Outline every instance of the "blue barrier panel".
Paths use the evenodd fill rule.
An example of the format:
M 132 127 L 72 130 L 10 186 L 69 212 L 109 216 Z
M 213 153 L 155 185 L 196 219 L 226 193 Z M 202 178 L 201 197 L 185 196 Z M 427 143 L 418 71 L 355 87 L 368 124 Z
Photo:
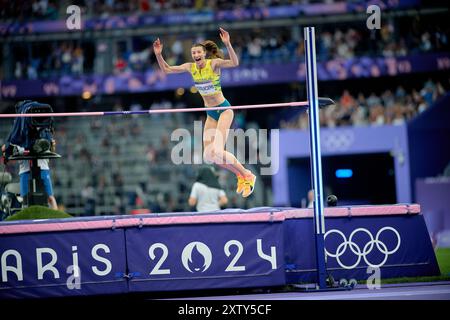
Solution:
M 130 280 L 129 285 L 130 291 L 166 291 L 185 290 L 271 286 L 285 285 L 283 251 L 283 230 L 281 221 L 273 223 L 237 223 L 174 225 L 133 228 L 126 229 L 126 240 L 129 271 L 134 276 Z
M 379 268 L 381 279 L 390 278 L 439 275 L 440 271 L 437 262 L 424 220 L 422 215 L 394 215 L 390 216 L 376 216 L 327 218 L 327 231 L 325 235 L 325 243 L 327 262 L 327 269 L 334 279 L 347 279 L 366 280 L 375 272 L 374 268 Z M 315 256 L 313 238 L 313 223 L 311 218 L 302 218 L 300 219 L 287 219 L 284 223 L 286 274 L 287 283 L 310 282 L 315 281 Z
M 127 291 L 127 282 L 123 275 L 126 270 L 126 262 L 123 230 L 110 230 L 67 231 L 61 232 L 22 234 L 2 235 L 0 243 L 1 274 L 0 291 L 0 299 L 7 298 L 33 298 L 123 293 Z
M 137 217 L 124 216 L 57 219 L 0 223 L 0 298 L 46 297 L 165 291 L 279 286 L 301 282 L 316 282 L 316 269 L 312 209 L 280 208 L 255 208 L 251 210 L 234 209 L 202 214 L 182 213 L 141 215 Z M 381 278 L 428 276 L 440 274 L 424 219 L 418 205 L 392 205 L 388 206 L 364 206 L 325 208 L 328 224 L 324 236 L 328 271 L 337 279 L 368 279 L 373 273 L 367 273 L 369 266 L 379 268 Z

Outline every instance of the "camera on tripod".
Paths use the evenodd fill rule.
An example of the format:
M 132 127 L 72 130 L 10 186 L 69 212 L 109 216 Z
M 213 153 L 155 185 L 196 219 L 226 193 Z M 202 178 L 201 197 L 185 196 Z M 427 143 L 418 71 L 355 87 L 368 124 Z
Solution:
M 17 114 L 36 114 L 36 117 L 20 117 L 16 118 L 12 129 L 5 145 L 5 154 L 4 152 L 5 163 L 9 160 L 11 156 L 28 155 L 39 155 L 51 151 L 54 131 L 53 122 L 53 118 L 46 116 L 39 116 L 39 114 L 48 113 L 54 113 L 50 105 L 29 100 L 25 100 L 16 104 L 15 109 Z
M 54 113 L 50 105 L 29 100 L 25 100 L 16 104 L 15 109 L 17 114 L 26 115 L 16 117 L 11 131 L 2 149 L 4 154 L 4 163 L 6 164 L 8 160 L 20 160 L 20 171 L 19 175 L 21 180 L 19 185 L 20 189 L 19 191 L 23 198 L 22 207 L 26 207 L 32 205 L 47 205 L 48 200 L 55 207 L 56 203 L 52 194 L 51 181 L 48 175 L 41 176 L 41 165 L 43 170 L 49 170 L 48 165 L 48 160 L 62 157 L 55 153 L 55 142 L 53 138 L 54 129 L 53 124 L 53 119 L 49 114 Z M 11 194 L 17 194 L 17 188 L 9 190 Z M 8 199 L 4 197 L 3 202 L 7 205 L 9 204 Z

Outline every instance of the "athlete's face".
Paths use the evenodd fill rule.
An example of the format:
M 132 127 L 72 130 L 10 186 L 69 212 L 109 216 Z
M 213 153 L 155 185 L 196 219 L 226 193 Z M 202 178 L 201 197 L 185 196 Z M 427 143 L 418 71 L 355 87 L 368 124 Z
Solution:
M 192 57 L 195 62 L 199 65 L 200 65 L 204 62 L 206 55 L 206 53 L 203 47 L 199 46 L 195 46 L 197 47 L 192 47 L 191 52 Z

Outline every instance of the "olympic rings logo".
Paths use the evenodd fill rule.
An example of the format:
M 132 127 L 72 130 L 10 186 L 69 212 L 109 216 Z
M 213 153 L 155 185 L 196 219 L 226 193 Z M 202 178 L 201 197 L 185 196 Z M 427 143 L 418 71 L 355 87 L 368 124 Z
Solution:
M 401 238 L 399 232 L 392 227 L 384 227 L 379 230 L 374 238 L 371 232 L 364 228 L 357 228 L 352 232 L 347 240 L 346 236 L 340 231 L 336 229 L 331 229 L 325 233 L 324 238 L 326 241 L 327 236 L 333 233 L 340 235 L 343 239 L 343 242 L 339 245 L 334 253 L 331 253 L 325 249 L 326 255 L 335 258 L 340 266 L 345 269 L 352 269 L 359 265 L 362 257 L 367 265 L 374 268 L 378 268 L 384 265 L 390 255 L 395 253 L 399 249 L 401 242 Z M 379 239 L 379 238 L 382 233 L 388 231 L 393 232 L 397 239 L 397 245 L 392 250 L 388 250 L 387 245 Z M 341 256 L 346 252 L 348 248 L 357 256 L 357 260 L 352 266 L 348 266 L 341 262 Z M 373 251 L 375 247 L 379 251 L 384 255 L 384 259 L 378 264 L 373 264 L 367 259 L 367 255 Z M 362 232 L 368 235 L 370 239 L 362 248 L 352 240 L 358 232 Z
M 341 132 L 336 132 L 334 131 L 329 133 L 325 132 L 322 136 L 322 143 L 325 149 L 332 151 L 343 151 L 349 149 L 352 144 L 354 143 L 355 137 L 353 132 L 349 130 L 345 130 Z

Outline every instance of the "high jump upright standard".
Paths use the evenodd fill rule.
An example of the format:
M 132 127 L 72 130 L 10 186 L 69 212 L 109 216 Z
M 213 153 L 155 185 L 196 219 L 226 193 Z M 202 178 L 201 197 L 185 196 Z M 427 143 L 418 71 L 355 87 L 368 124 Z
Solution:
M 319 110 L 317 72 L 316 60 L 315 37 L 315 27 L 304 27 L 305 56 L 306 76 L 307 97 L 309 104 L 308 112 L 309 116 L 310 144 L 311 179 L 314 192 L 314 199 L 313 203 L 316 255 L 317 277 L 317 284 L 320 289 L 326 289 L 326 263 L 324 242 L 325 226 L 323 203 L 322 171 L 321 162 L 320 133 Z

